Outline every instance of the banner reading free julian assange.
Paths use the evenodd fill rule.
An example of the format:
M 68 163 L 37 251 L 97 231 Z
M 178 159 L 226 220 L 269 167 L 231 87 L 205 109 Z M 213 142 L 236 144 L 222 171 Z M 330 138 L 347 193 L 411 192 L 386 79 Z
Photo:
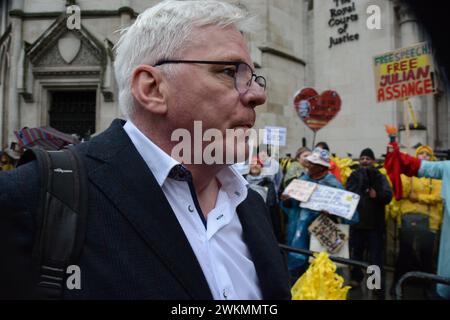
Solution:
M 431 47 L 428 43 L 424 42 L 412 46 L 400 49 L 380 55 L 374 56 L 374 68 L 375 82 L 377 101 L 380 102 L 405 99 L 409 97 L 430 94 L 434 93 L 434 70 Z

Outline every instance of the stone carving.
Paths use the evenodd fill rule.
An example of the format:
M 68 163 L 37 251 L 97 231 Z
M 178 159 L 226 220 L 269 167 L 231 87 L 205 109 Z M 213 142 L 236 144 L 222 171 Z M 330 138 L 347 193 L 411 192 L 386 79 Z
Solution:
M 71 56 L 64 58 L 61 53 L 60 42 L 58 42 L 58 46 L 52 46 L 48 51 L 43 53 L 35 62 L 34 65 L 37 67 L 45 67 L 66 66 L 69 64 L 73 66 L 96 66 L 100 65 L 100 59 L 95 55 L 96 51 L 91 50 L 90 45 L 85 39 L 81 39 L 77 38 L 80 42 L 76 54 L 71 58 Z M 70 49 L 73 50 L 70 54 L 73 55 L 73 51 L 77 49 L 75 48 Z M 67 61 L 70 57 L 71 61 Z
M 76 36 L 73 32 L 68 32 L 62 36 L 58 41 L 58 49 L 61 56 L 67 64 L 70 64 L 74 59 L 77 55 L 80 50 L 81 46 L 81 42 L 80 38 Z

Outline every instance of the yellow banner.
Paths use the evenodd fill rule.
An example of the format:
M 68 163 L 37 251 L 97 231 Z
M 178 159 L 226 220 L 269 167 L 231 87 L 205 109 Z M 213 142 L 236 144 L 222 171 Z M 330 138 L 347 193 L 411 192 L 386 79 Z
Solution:
M 375 85 L 376 90 L 377 102 L 382 102 L 396 100 L 403 100 L 412 96 L 431 94 L 435 91 L 433 78 L 434 70 L 431 47 L 428 43 L 424 42 L 410 47 L 400 49 L 380 55 L 374 57 L 373 61 L 374 65 Z

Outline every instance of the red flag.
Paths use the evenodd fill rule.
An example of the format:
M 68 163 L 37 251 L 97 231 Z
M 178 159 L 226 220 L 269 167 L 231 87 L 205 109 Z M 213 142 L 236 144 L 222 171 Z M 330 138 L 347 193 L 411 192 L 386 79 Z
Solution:
M 404 174 L 408 176 L 417 176 L 421 164 L 421 160 L 404 153 L 401 153 L 398 144 L 394 141 L 389 144 L 393 149 L 393 151 L 388 150 L 384 166 L 392 183 L 393 187 L 394 195 L 396 200 L 400 200 L 403 194 L 402 189 L 402 184 L 400 175 Z

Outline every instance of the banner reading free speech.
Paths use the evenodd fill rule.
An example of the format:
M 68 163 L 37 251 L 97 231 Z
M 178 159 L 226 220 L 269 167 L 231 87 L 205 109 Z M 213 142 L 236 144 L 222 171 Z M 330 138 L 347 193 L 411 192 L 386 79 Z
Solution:
M 396 100 L 402 100 L 412 96 L 426 95 L 434 93 L 434 85 L 433 81 L 434 69 L 431 46 L 428 43 L 424 42 L 412 46 L 400 49 L 380 55 L 374 56 L 374 68 L 375 82 L 377 101 L 382 102 Z

